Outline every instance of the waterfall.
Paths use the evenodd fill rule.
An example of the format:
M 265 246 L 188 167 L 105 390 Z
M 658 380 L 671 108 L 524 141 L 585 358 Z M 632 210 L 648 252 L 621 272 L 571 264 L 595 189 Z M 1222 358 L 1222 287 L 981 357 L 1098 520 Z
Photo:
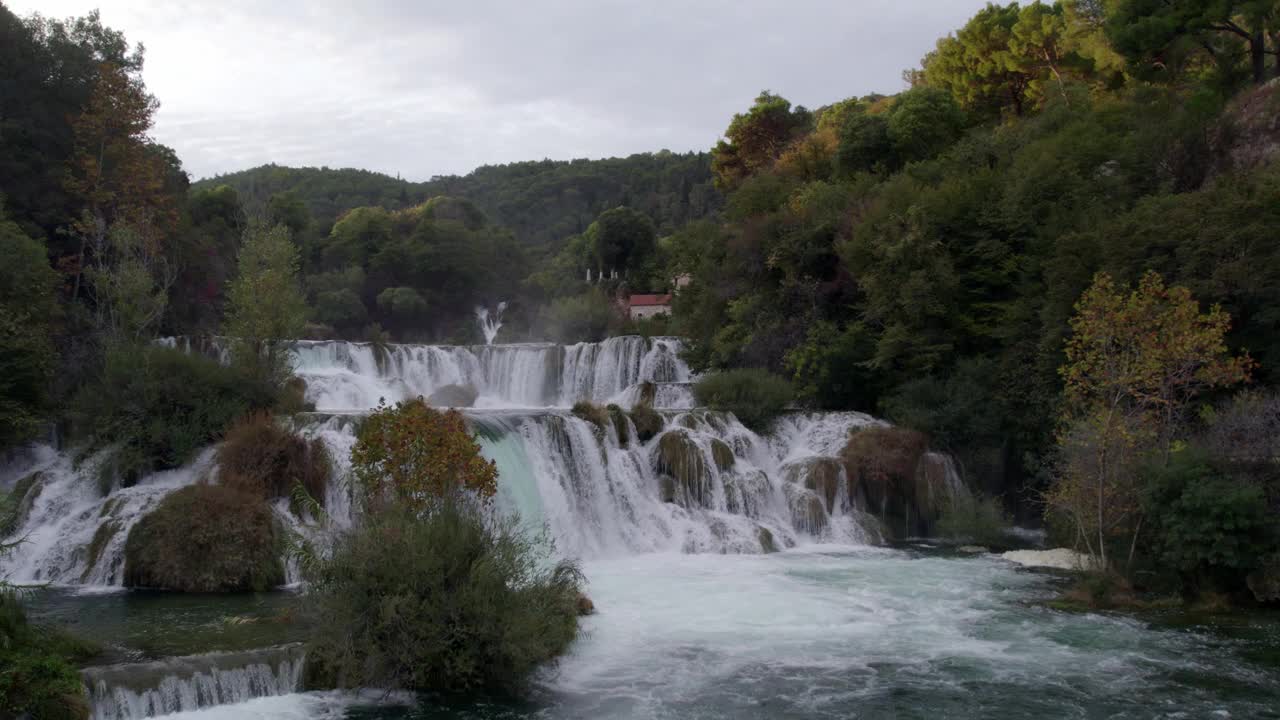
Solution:
M 599 342 L 562 346 L 544 343 L 503 344 L 478 346 L 447 346 L 396 344 L 381 345 L 335 341 L 299 341 L 290 345 L 296 374 L 307 383 L 307 399 L 321 411 L 348 412 L 372 409 L 380 399 L 392 402 L 420 395 L 429 399 L 432 393 L 448 385 L 470 386 L 478 392 L 477 407 L 568 407 L 581 400 L 602 404 L 614 402 L 629 408 L 637 402 L 642 383 L 654 383 L 656 408 L 692 408 L 692 395 L 687 386 L 693 375 L 679 356 L 683 344 L 677 339 L 624 336 Z
M 89 694 L 92 720 L 133 720 L 246 701 L 255 698 L 287 694 L 300 690 L 304 654 L 298 645 L 236 653 L 218 653 L 170 658 L 156 662 L 123 664 L 89 668 L 83 671 L 83 678 Z
M 488 308 L 481 306 L 475 309 L 476 316 L 487 345 L 492 345 L 502 325 L 502 315 L 507 306 L 507 302 L 503 301 L 496 306 L 495 312 L 491 315 Z
M 866 543 L 879 540 L 881 507 L 867 508 L 865 492 L 853 489 L 839 455 L 852 431 L 885 423 L 857 412 L 787 413 L 764 436 L 747 429 L 731 415 L 693 408 L 692 374 L 680 357 L 679 339 L 632 337 L 564 346 L 543 343 L 447 346 L 301 341 L 290 345 L 295 367 L 318 411 L 292 417 L 293 429 L 324 442 L 336 467 L 324 502 L 334 525 L 324 526 L 294 516 L 285 500 L 274 503 L 275 514 L 291 531 L 323 543 L 330 528 L 347 526 L 355 520 L 345 479 L 359 420 L 380 402 L 427 396 L 447 385 L 469 385 L 479 393 L 474 407 L 461 409 L 487 457 L 499 466 L 499 508 L 518 513 L 531 530 L 549 530 L 560 554 L 586 559 L 646 552 L 759 553 L 810 542 Z M 0 575 L 19 582 L 114 586 L 123 584 L 125 540 L 136 522 L 175 489 L 216 477 L 216 454 L 211 447 L 186 467 L 150 475 L 129 488 L 103 487 L 100 456 L 75 463 L 72 454 L 41 445 L 0 469 L 0 490 L 17 491 L 20 514 L 8 539 L 24 539 L 21 549 L 0 561 Z M 916 497 L 935 506 L 964 490 L 950 457 L 932 452 L 921 459 Z M 642 442 L 627 411 L 641 402 L 654 407 L 662 419 L 662 429 Z M 576 415 L 567 408 L 580 401 L 614 405 L 602 427 Z M 170 346 L 217 356 L 224 354 L 225 342 L 172 339 Z M 286 567 L 288 583 L 300 580 L 297 567 Z

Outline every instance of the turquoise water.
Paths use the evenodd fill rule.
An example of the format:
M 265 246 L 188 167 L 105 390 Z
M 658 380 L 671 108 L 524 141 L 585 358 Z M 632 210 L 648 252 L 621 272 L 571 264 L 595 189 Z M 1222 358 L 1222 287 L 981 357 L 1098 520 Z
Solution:
M 174 716 L 185 718 L 716 718 L 1219 718 L 1280 718 L 1280 619 L 1268 614 L 1198 618 L 1175 614 L 1138 618 L 1115 614 L 1074 614 L 1044 607 L 1059 580 L 992 558 L 953 557 L 927 550 L 813 546 L 770 556 L 642 555 L 588 563 L 589 592 L 600 612 L 584 621 L 583 635 L 559 666 L 543 675 L 533 696 L 523 703 L 425 700 L 416 704 L 401 696 L 308 693 L 271 697 Z M 196 628 L 216 621 L 194 607 L 161 610 L 162 617 L 189 618 Z M 155 609 L 110 596 L 65 602 L 101 603 L 147 614 Z M 234 616 L 247 610 L 274 617 L 274 600 L 226 611 Z

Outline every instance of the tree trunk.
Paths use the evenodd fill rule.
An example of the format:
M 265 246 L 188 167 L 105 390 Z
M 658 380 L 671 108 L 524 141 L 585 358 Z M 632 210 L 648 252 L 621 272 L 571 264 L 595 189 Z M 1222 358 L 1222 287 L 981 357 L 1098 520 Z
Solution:
M 1266 50 L 1265 35 L 1260 31 L 1253 34 L 1249 40 L 1253 79 L 1256 84 L 1263 84 L 1266 80 L 1265 62 L 1266 56 Z

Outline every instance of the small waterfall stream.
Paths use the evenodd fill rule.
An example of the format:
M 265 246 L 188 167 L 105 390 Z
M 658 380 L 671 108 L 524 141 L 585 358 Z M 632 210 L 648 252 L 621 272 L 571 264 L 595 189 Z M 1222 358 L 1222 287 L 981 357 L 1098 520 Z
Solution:
M 170 658 L 154 662 L 121 664 L 88 668 L 82 673 L 90 696 L 93 720 L 132 720 L 243 702 L 256 698 L 287 694 L 300 690 L 304 656 L 300 645 L 233 653 L 216 653 Z

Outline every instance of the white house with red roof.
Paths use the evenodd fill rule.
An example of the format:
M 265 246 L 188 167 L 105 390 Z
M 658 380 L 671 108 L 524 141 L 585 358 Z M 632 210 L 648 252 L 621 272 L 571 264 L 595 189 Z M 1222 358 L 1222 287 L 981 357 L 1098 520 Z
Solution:
M 670 315 L 672 294 L 631 294 L 628 300 L 628 314 L 630 319 L 635 320 L 649 318 L 661 315 Z

